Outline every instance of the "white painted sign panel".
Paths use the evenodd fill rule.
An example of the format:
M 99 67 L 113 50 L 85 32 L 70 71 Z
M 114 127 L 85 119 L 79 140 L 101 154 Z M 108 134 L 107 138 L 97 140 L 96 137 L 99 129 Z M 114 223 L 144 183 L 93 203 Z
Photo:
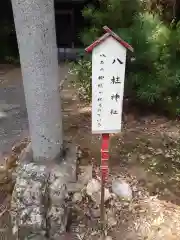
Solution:
M 124 88 L 125 67 L 126 63 L 126 53 L 127 49 L 123 46 L 116 40 L 110 36 L 94 48 L 92 54 L 92 133 L 96 134 L 111 133 L 116 133 L 121 131 L 122 111 Z

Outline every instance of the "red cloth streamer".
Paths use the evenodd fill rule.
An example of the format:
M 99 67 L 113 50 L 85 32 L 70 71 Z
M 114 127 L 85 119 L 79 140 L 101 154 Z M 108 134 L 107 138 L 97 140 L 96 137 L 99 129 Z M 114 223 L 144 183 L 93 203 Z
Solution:
M 109 134 L 102 134 L 102 138 L 101 151 L 101 167 L 102 177 L 105 181 L 108 177 L 109 171 L 108 163 L 109 157 Z

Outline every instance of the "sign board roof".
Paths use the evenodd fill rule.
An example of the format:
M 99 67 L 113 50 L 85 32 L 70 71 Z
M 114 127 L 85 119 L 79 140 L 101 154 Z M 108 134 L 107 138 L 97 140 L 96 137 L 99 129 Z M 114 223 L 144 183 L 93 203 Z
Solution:
M 106 26 L 103 27 L 103 28 L 106 32 L 103 36 L 98 39 L 85 49 L 85 51 L 89 52 L 93 52 L 92 51 L 95 47 L 101 43 L 109 37 L 111 36 L 112 37 L 116 40 L 123 46 L 127 49 L 131 51 L 132 52 L 135 50 L 126 42 L 122 39 L 109 28 Z

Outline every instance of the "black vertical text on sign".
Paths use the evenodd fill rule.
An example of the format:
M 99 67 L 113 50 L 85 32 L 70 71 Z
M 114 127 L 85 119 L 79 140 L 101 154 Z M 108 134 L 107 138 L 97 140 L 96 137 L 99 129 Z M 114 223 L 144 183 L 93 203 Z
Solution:
M 112 76 L 111 80 L 111 84 L 121 84 L 121 81 L 119 76 Z M 109 100 L 117 102 L 120 100 L 120 95 L 117 93 L 113 94 L 115 93 L 111 94 L 111 99 Z M 116 63 L 116 62 L 121 65 L 122 64 L 124 63 L 118 58 L 114 59 L 113 58 L 112 64 Z M 112 115 L 116 115 L 118 114 L 118 110 L 113 108 L 111 108 L 110 113 Z
M 98 102 L 97 117 L 98 115 L 97 121 L 98 127 L 101 127 L 102 125 L 101 112 L 102 114 L 102 102 L 103 86 L 104 74 L 103 76 L 104 68 L 104 61 L 106 57 L 107 56 L 103 53 L 101 54 L 100 55 L 101 58 L 100 63 L 100 69 L 101 75 L 98 76 L 98 95 L 99 93 L 98 98 Z

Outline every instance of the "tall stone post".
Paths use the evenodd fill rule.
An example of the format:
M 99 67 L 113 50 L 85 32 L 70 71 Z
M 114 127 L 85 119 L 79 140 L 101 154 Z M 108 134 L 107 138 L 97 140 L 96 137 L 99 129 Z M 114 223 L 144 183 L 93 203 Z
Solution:
M 67 183 L 75 179 L 76 167 L 76 147 L 66 147 L 66 155 L 60 155 L 63 146 L 62 127 L 62 116 L 59 90 L 58 61 L 55 29 L 54 0 L 12 0 L 12 4 L 17 37 L 19 49 L 24 89 L 28 114 L 31 142 L 20 156 L 20 163 L 17 169 L 17 175 L 14 190 L 12 195 L 11 210 L 13 233 L 18 240 L 30 239 L 39 240 L 49 239 L 56 240 L 64 233 L 66 228 L 68 207 L 66 205 L 65 199 L 67 195 Z M 58 158 L 60 161 L 52 161 Z
M 22 72 L 24 89 L 28 114 L 30 133 L 34 160 L 43 159 L 53 159 L 59 154 L 62 144 L 62 129 L 61 106 L 58 88 L 59 83 L 57 51 L 55 27 L 54 4 L 54 0 L 12 0 L 12 4 L 16 31 L 19 49 L 21 66 Z

